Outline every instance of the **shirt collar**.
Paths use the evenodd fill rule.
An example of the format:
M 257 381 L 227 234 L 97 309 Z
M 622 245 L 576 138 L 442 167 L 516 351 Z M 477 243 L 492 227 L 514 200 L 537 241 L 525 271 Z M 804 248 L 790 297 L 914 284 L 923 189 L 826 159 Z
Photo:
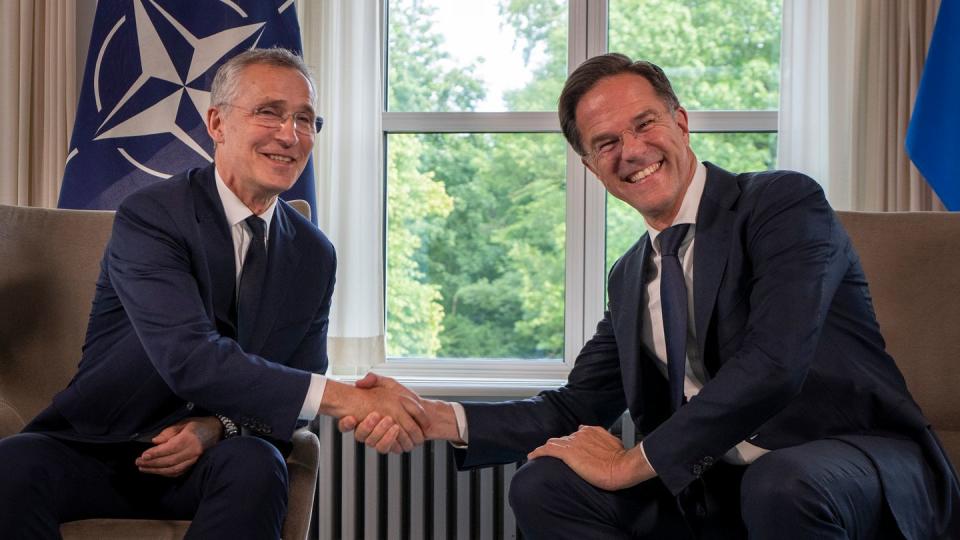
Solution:
M 690 184 L 687 189 L 677 215 L 671 225 L 684 224 L 692 224 L 691 230 L 695 228 L 696 218 L 697 213 L 704 190 L 706 177 L 706 169 L 702 162 L 698 162 L 695 172 Z M 661 232 L 649 226 L 648 231 L 650 240 L 656 252 L 659 254 L 659 246 L 655 240 Z
M 215 173 L 216 185 L 225 213 L 228 224 L 231 228 L 253 215 L 253 213 L 223 181 L 221 176 L 215 167 Z M 271 223 L 275 208 L 277 203 L 277 199 L 275 199 L 259 217 L 264 220 L 266 224 L 265 231 L 269 233 Z

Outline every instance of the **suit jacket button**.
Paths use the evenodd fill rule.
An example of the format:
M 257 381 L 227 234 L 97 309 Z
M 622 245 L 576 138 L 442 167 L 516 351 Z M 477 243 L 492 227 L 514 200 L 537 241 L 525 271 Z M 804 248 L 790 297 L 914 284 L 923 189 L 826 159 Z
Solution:
M 702 474 L 703 470 L 701 464 L 697 463 L 691 467 L 691 471 L 694 476 L 698 477 Z
M 188 411 L 192 411 L 193 410 L 195 405 L 194 404 L 193 402 L 189 402 L 186 404 L 186 408 Z
M 695 506 L 695 514 L 699 519 L 703 519 L 707 517 L 707 512 L 704 504 L 699 502 Z

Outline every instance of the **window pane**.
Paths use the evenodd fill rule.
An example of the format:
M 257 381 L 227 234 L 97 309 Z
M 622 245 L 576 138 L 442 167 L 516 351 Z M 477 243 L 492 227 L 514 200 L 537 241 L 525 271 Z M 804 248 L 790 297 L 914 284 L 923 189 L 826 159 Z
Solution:
M 777 133 L 691 133 L 691 146 L 700 161 L 709 161 L 734 173 L 773 169 L 776 158 Z M 636 210 L 608 194 L 606 216 L 606 268 L 608 272 L 612 265 L 646 230 L 644 221 Z
M 662 67 L 670 79 L 682 105 L 689 110 L 719 109 L 726 110 L 777 109 L 779 97 L 779 68 L 781 13 L 781 0 L 610 0 L 609 35 L 610 51 L 623 53 L 635 59 L 648 60 Z
M 429 134 L 389 134 L 387 141 L 387 354 L 392 357 L 503 358 L 559 358 L 563 357 L 565 205 L 565 144 L 560 134 Z
M 462 0 L 389 0 L 388 5 L 387 110 L 405 112 L 472 111 L 553 111 L 566 74 L 567 44 L 567 9 L 565 0 L 490 1 L 466 2 Z

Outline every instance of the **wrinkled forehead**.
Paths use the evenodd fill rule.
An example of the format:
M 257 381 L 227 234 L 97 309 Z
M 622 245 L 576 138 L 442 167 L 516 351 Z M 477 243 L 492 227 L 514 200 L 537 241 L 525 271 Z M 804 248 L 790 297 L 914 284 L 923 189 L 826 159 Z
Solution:
M 639 111 L 646 109 L 666 110 L 666 105 L 645 77 L 632 73 L 620 73 L 600 80 L 589 89 L 577 103 L 576 112 L 576 123 L 582 134 L 593 123 L 612 117 L 631 118 Z
M 586 144 L 598 136 L 609 133 L 618 133 L 622 130 L 632 127 L 635 122 L 643 117 L 658 116 L 668 113 L 667 107 L 658 96 L 618 96 L 606 94 L 591 97 L 589 91 L 578 105 L 576 113 L 576 122 L 581 135 L 582 142 Z
M 254 64 L 245 67 L 238 75 L 237 96 L 256 101 L 260 104 L 286 102 L 291 107 L 301 108 L 305 106 L 314 109 L 316 102 L 316 93 L 313 81 L 297 69 L 290 67 L 265 64 Z

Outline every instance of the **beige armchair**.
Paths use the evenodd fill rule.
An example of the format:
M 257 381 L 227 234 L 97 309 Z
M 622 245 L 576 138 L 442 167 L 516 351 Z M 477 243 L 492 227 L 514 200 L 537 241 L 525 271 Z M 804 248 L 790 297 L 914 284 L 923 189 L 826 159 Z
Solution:
M 0 438 L 16 433 L 43 408 L 49 404 L 53 395 L 67 384 L 74 373 L 79 359 L 101 256 L 112 226 L 113 211 L 54 210 L 0 205 L 0 367 Z M 302 428 L 294 434 L 292 451 L 287 461 L 290 481 L 288 513 L 281 533 L 284 539 L 304 539 L 308 536 L 319 466 L 319 442 L 316 435 Z M 65 523 L 60 530 L 66 539 L 182 538 L 190 522 L 184 521 L 120 520 L 95 519 Z M 309 216 L 309 204 L 296 200 L 295 208 Z
M 955 468 L 960 464 L 960 213 L 911 212 L 891 213 L 838 212 L 860 256 L 873 299 L 875 309 L 888 350 L 905 376 L 909 389 L 938 434 Z

